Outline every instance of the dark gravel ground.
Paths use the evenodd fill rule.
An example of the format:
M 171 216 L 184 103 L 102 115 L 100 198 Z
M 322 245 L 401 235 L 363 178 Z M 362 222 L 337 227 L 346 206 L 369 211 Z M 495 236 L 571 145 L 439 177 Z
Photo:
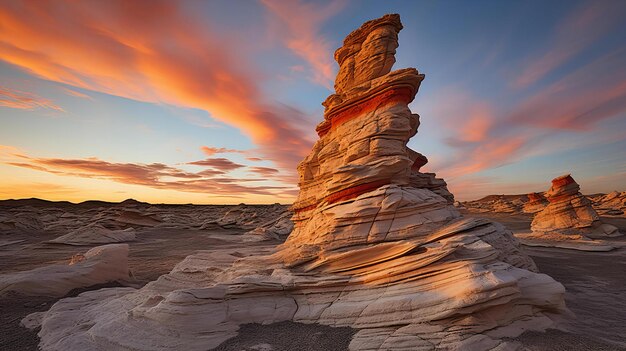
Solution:
M 290 322 L 281 322 L 268 325 L 252 324 L 241 325 L 239 335 L 226 341 L 213 350 L 218 351 L 320 351 L 333 351 L 348 350 L 348 346 L 356 330 L 348 327 L 332 327 L 315 324 L 306 324 Z
M 20 326 L 20 321 L 26 316 L 32 313 L 47 311 L 60 298 L 24 296 L 14 293 L 9 293 L 9 295 L 3 297 L 0 301 L 0 350 L 4 351 L 15 350 L 38 350 L 39 338 L 36 336 L 40 329 L 34 330 L 30 330 Z M 90 287 L 72 290 L 62 298 L 70 297 L 74 297 L 85 291 L 97 290 L 103 288 L 119 287 L 123 285 L 115 282 L 96 285 Z
M 544 333 L 536 332 L 527 332 L 515 340 L 522 342 L 527 351 L 624 351 L 626 349 L 577 334 L 564 332 L 559 330 L 551 329 Z
M 42 297 L 28 297 L 12 294 L 4 297 L 0 302 L 0 350 L 21 350 L 38 350 L 37 346 L 39 341 L 37 334 L 38 330 L 34 331 L 24 328 L 19 325 L 22 318 L 31 313 L 46 311 L 58 300 L 56 298 Z

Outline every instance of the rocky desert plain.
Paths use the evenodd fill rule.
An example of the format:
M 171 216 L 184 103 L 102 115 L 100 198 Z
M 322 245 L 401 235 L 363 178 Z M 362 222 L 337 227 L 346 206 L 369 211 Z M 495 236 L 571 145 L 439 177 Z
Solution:
M 429 159 L 406 145 L 418 132 L 421 117 L 408 108 L 425 76 L 413 68 L 393 69 L 401 24 L 399 15 L 387 15 L 367 22 L 347 36 L 334 56 L 339 66 L 333 93 L 323 103 L 325 116 L 316 129 L 319 139 L 298 167 L 300 193 L 293 204 L 251 205 L 158 205 L 129 200 L 119 203 L 89 201 L 78 204 L 30 199 L 0 201 L 0 341 L 2 350 L 496 350 L 626 350 L 626 192 L 583 195 L 585 187 L 568 174 L 546 181 L 546 192 L 517 195 L 492 195 L 476 201 L 456 202 L 445 181 L 421 170 Z

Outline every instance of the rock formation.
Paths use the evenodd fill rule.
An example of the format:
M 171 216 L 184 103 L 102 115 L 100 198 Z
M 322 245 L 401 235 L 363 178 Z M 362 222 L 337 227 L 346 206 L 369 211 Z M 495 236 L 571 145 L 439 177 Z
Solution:
M 10 292 L 15 292 L 25 295 L 62 297 L 72 290 L 115 281 L 124 281 L 129 279 L 128 260 L 128 253 L 129 249 L 127 244 L 110 244 L 92 248 L 84 254 L 75 255 L 67 266 L 62 264 L 46 266 L 32 270 L 0 275 L 0 296 Z
M 122 230 L 110 230 L 98 224 L 90 224 L 48 242 L 53 243 L 72 245 L 89 245 L 98 244 L 117 243 L 131 241 L 135 240 L 136 237 L 134 228 L 129 228 Z
M 226 229 L 241 228 L 239 229 L 253 230 L 260 226 L 269 226 L 268 222 L 274 221 L 288 211 L 288 206 L 277 204 L 270 205 L 252 205 L 240 204 L 236 206 L 232 206 L 218 218 L 206 220 L 200 227 L 200 229 L 208 229 L 218 227 Z
M 600 239 L 622 235 L 615 226 L 603 223 L 594 209 L 590 200 L 580 193 L 580 187 L 570 175 L 566 174 L 552 180 L 552 186 L 546 193 L 546 197 L 549 203 L 545 208 L 536 214 L 531 224 L 532 233 L 524 233 L 516 234 L 526 245 L 553 246 L 585 250 L 596 250 L 603 251 L 613 249 L 616 245 L 601 241 L 595 241 L 590 239 Z
M 463 204 L 470 212 L 483 213 L 489 212 L 519 214 L 525 203 L 526 196 L 516 195 L 490 195 L 478 200 L 464 202 Z
M 147 214 L 142 214 L 141 212 L 134 210 L 123 210 L 116 219 L 117 222 L 134 225 L 142 226 L 153 227 L 161 223 L 162 221 L 155 217 Z
M 623 215 L 626 211 L 626 191 L 620 192 L 614 191 L 608 194 L 601 194 L 594 196 L 589 197 L 593 204 L 594 209 L 601 215 L 615 216 L 619 216 Z
M 541 330 L 552 325 L 551 315 L 564 311 L 563 287 L 547 275 L 537 273 L 533 261 L 520 250 L 517 241 L 502 225 L 481 219 L 464 219 L 456 209 L 444 181 L 419 171 L 428 159 L 405 146 L 418 129 L 419 117 L 408 108 L 425 76 L 413 68 L 391 71 L 401 23 L 398 15 L 388 15 L 368 22 L 348 36 L 335 56 L 340 66 L 335 93 L 325 101 L 324 121 L 316 128 L 320 138 L 298 168 L 300 193 L 293 207 L 294 228 L 288 239 L 271 254 L 243 257 L 242 253 L 201 253 L 187 258 L 167 275 L 141 289 L 103 289 L 58 302 L 42 317 L 41 346 L 43 350 L 92 349 L 151 350 L 207 350 L 234 336 L 242 323 L 269 323 L 288 320 L 358 328 L 349 348 L 356 350 L 513 349 L 516 343 L 502 339 L 528 329 Z
M 528 201 L 524 204 L 523 211 L 525 213 L 536 213 L 542 210 L 547 206 L 548 202 L 544 195 L 541 193 L 530 193 L 527 195 Z
M 279 240 L 284 241 L 293 229 L 293 223 L 290 218 L 294 215 L 291 211 L 285 211 L 277 217 L 271 220 L 246 233 L 245 241 Z

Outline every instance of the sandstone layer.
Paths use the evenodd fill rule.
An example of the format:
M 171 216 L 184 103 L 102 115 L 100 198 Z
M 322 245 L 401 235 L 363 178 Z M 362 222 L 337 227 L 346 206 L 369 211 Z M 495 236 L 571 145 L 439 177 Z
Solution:
M 566 174 L 552 180 L 552 186 L 546 193 L 546 197 L 549 203 L 545 208 L 536 214 L 531 224 L 532 233 L 520 233 L 515 235 L 526 244 L 534 246 L 552 246 L 575 249 L 598 251 L 607 251 L 622 245 L 615 243 L 609 243 L 600 239 L 622 236 L 617 227 L 601 222 L 597 212 L 593 209 L 591 201 L 580 193 L 580 187 L 570 175 Z
M 521 251 L 516 239 L 502 225 L 482 219 L 463 218 L 453 204 L 454 200 L 444 181 L 420 170 L 428 159 L 405 145 L 416 134 L 420 118 L 408 108 L 425 76 L 413 68 L 391 71 L 401 23 L 398 15 L 388 15 L 368 22 L 348 36 L 335 56 L 340 68 L 335 85 L 337 91 L 326 99 L 324 119 L 316 128 L 320 137 L 307 157 L 298 165 L 300 193 L 293 207 L 294 228 L 286 241 L 274 251 L 246 257 L 239 252 L 201 253 L 188 257 L 169 274 L 141 289 L 102 289 L 58 302 L 42 317 L 41 346 L 45 350 L 91 349 L 96 350 L 207 350 L 236 335 L 240 324 L 292 321 L 358 328 L 349 348 L 353 350 L 402 350 L 515 349 L 518 345 L 503 338 L 518 336 L 523 330 L 542 330 L 552 325 L 551 317 L 564 311 L 563 287 L 548 276 L 537 272 L 533 261 Z M 238 209 L 217 221 L 222 226 L 242 215 Z
M 524 204 L 523 209 L 523 213 L 532 213 L 530 214 L 536 213 L 542 210 L 547 206 L 548 202 L 544 195 L 540 193 L 530 193 L 526 196 L 528 197 L 528 201 Z
M 115 281 L 125 281 L 129 279 L 128 260 L 128 244 L 110 244 L 93 248 L 82 254 L 75 255 L 68 264 L 62 264 L 46 266 L 31 270 L 0 275 L 0 296 L 10 292 L 14 292 L 24 295 L 62 297 L 72 290 Z
M 626 191 L 618 192 L 619 191 L 614 191 L 608 194 L 601 194 L 589 197 L 592 202 L 594 208 L 600 215 L 613 216 L 623 216 L 626 211 Z
M 101 244 L 125 242 L 135 240 L 136 237 L 134 228 L 129 228 L 122 230 L 111 230 L 98 224 L 92 224 L 85 226 L 50 241 L 48 242 L 53 243 L 72 245 L 86 245 Z

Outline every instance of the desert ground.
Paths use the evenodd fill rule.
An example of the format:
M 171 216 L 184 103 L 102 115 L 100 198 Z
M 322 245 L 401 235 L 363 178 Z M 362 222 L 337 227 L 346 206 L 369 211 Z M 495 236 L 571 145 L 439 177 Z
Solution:
M 189 219 L 187 228 L 178 228 L 160 223 L 156 225 L 118 223 L 120 227 L 134 228 L 137 234 L 135 240 L 130 241 L 129 267 L 132 280 L 103 284 L 73 290 L 65 296 L 75 296 L 85 291 L 117 286 L 140 287 L 168 272 L 185 257 L 199 251 L 238 250 L 242 252 L 260 252 L 280 244 L 284 238 L 265 238 L 260 241 L 244 240 L 251 224 L 243 225 L 236 219 L 227 224 L 218 225 L 221 216 L 237 206 L 163 206 L 143 204 L 122 205 L 118 204 L 78 205 L 61 205 L 45 202 L 6 204 L 0 210 L 6 224 L 9 218 L 22 217 L 22 223 L 33 223 L 24 218 L 46 218 L 50 223 L 39 223 L 39 229 L 25 226 L 2 230 L 0 253 L 0 274 L 29 270 L 54 264 L 67 264 L 72 256 L 95 245 L 80 246 L 48 243 L 53 239 L 67 233 L 70 222 L 64 222 L 66 226 L 52 225 L 63 218 L 98 217 L 98 213 L 108 213 L 111 224 L 123 212 L 132 211 L 160 219 L 174 217 L 180 213 L 196 213 L 195 223 Z M 530 350 L 626 350 L 626 335 L 623 328 L 626 323 L 626 284 L 623 271 L 626 266 L 626 249 L 603 252 L 587 252 L 565 249 L 524 247 L 526 253 L 532 257 L 542 273 L 546 273 L 566 287 L 566 303 L 572 314 L 561 321 L 556 329 L 552 329 L 545 333 L 527 332 L 516 338 Z M 239 335 L 221 344 L 215 350 L 346 350 L 355 330 L 347 327 L 337 328 L 315 324 L 282 322 L 269 325 L 247 324 L 240 329 Z M 15 292 L 11 292 L 1 297 L 0 304 L 2 311 L 0 325 L 2 350 L 37 350 L 37 330 L 32 331 L 20 326 L 20 321 L 30 313 L 48 310 L 59 297 L 25 296 Z M 461 209 L 464 216 L 487 218 L 501 223 L 513 231 L 529 229 L 533 215 L 490 212 L 483 214 Z M 626 218 L 613 216 L 601 218 L 626 233 Z M 256 206 L 251 212 L 276 214 L 269 206 Z M 201 225 L 211 216 L 215 217 L 212 225 Z M 626 241 L 623 237 L 610 240 Z M 43 213 L 56 215 L 42 217 Z M 257 221 L 264 224 L 268 218 Z

